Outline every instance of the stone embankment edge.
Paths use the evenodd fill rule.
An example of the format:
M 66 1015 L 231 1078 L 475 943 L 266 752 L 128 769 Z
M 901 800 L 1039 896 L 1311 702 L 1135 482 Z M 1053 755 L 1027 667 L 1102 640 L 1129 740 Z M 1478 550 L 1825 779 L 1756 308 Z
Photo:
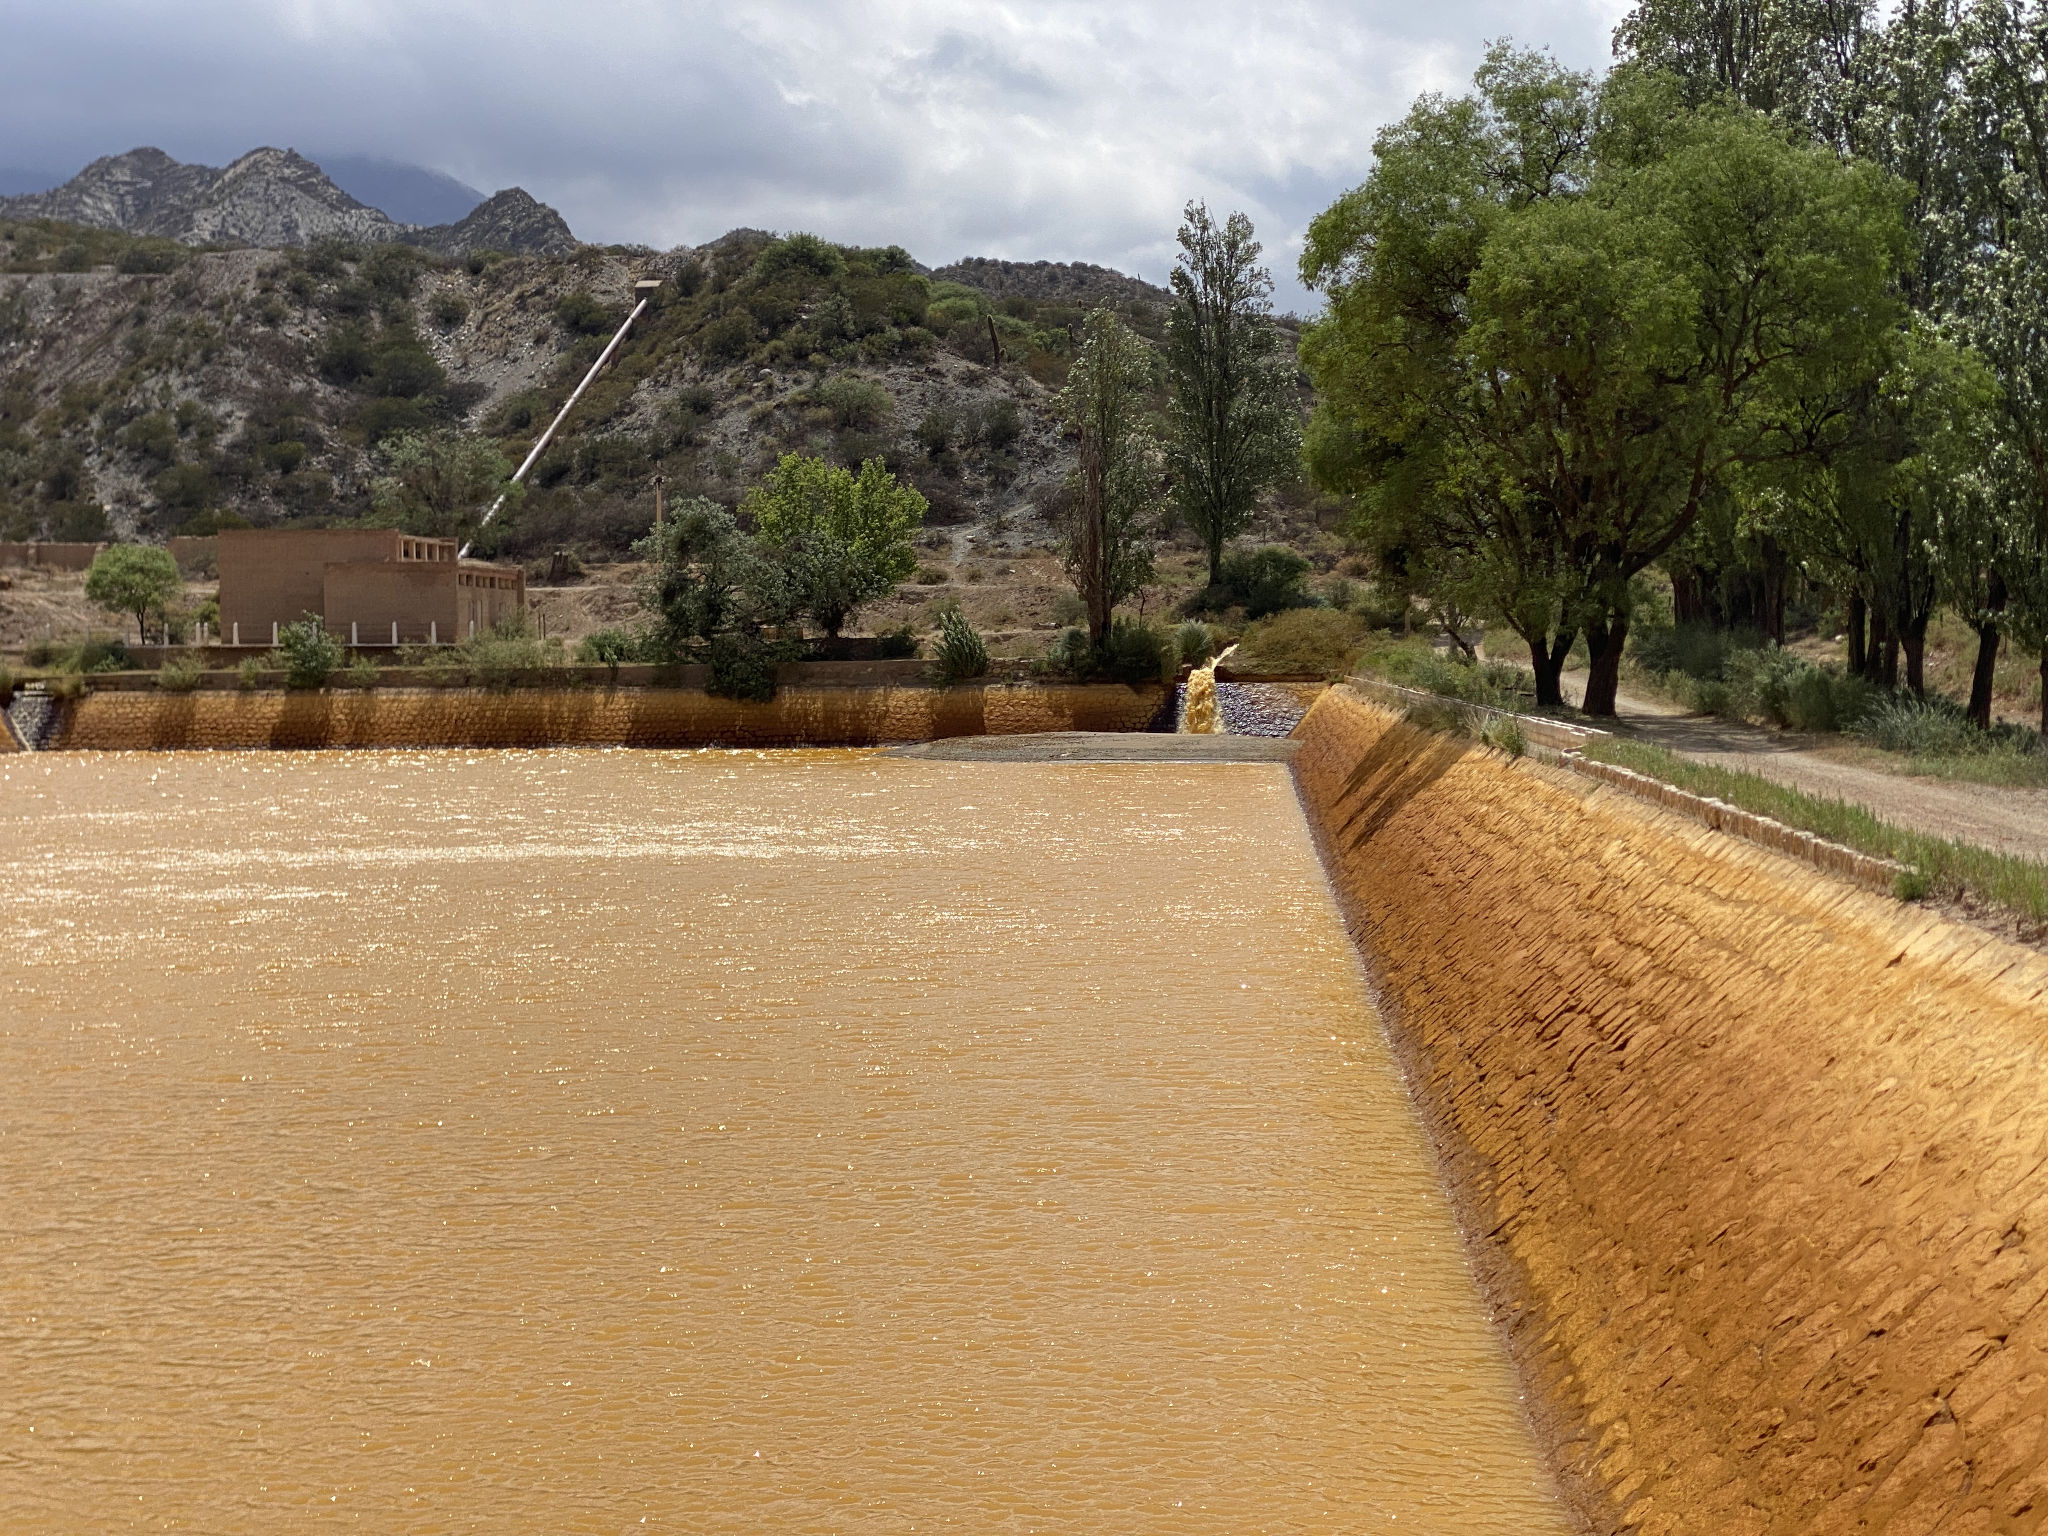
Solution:
M 69 703 L 44 750 L 226 750 L 607 747 L 745 747 L 864 746 L 953 736 L 1083 730 L 1144 731 L 1168 697 L 1163 687 L 1000 683 L 949 686 L 791 686 L 766 703 L 740 702 L 685 688 L 429 689 L 210 692 L 96 691 Z
M 1515 722 L 1538 759 L 1660 805 L 1712 829 L 1785 854 L 1875 891 L 1892 892 L 1908 865 L 1859 851 L 1708 796 L 1702 796 L 1625 767 L 1584 758 L 1579 753 L 1593 741 L 1612 737 L 1611 732 L 1544 717 L 1520 715 L 1362 677 L 1352 677 L 1346 684 L 1357 692 L 1401 710 L 1423 703 L 1449 708 L 1477 732 L 1499 722 Z
M 1624 795 L 1588 794 L 1549 767 L 1424 730 L 1342 687 L 1320 698 L 1297 733 L 1296 783 L 1338 896 L 1372 974 L 1391 1038 L 1446 1167 L 1446 1182 L 1566 1501 L 1588 1531 L 1707 1536 L 2048 1530 L 2048 1170 L 2038 1129 L 2047 1117 L 2048 962 L 2032 952 L 1833 879 Z

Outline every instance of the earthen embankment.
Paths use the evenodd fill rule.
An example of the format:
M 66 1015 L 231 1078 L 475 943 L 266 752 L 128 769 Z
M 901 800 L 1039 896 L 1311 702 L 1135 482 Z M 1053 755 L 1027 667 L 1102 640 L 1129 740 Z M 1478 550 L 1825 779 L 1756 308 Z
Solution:
M 302 691 L 96 691 L 70 704 L 50 747 L 72 750 L 242 750 L 265 749 L 604 746 L 683 747 L 710 745 L 772 747 L 868 745 L 952 736 L 1057 731 L 1141 731 L 1162 708 L 1163 688 L 997 682 L 963 686 L 785 687 L 768 703 L 741 702 L 686 688 L 440 688 Z
M 1335 881 L 1378 978 L 1402 1050 L 1569 1496 L 1595 1530 L 1674 1533 L 2031 1532 L 2048 1524 L 2048 973 L 2040 957 L 1727 837 L 1610 789 L 1420 730 L 1343 688 L 1330 690 L 1303 721 L 1295 772 Z

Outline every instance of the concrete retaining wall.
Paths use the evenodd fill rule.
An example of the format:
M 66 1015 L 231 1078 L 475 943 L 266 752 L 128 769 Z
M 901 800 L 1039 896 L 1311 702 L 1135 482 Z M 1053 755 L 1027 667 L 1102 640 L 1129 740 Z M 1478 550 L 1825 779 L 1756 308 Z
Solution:
M 280 691 L 166 693 L 160 690 L 95 692 L 70 705 L 50 748 L 76 750 L 607 746 L 789 746 L 864 745 L 952 736 L 1074 730 L 1142 731 L 1163 706 L 1163 688 L 994 684 L 949 687 L 784 687 L 770 704 L 742 703 L 684 689 L 418 689 L 289 693 Z
M 1568 1496 L 1591 1528 L 1620 1533 L 2034 1532 L 2048 1516 L 2048 961 L 1583 779 L 1418 730 L 1346 689 L 1330 689 L 1303 721 L 1295 772 L 1331 872 L 1381 986 L 1397 1046 L 1445 1156 L 1452 1189 Z

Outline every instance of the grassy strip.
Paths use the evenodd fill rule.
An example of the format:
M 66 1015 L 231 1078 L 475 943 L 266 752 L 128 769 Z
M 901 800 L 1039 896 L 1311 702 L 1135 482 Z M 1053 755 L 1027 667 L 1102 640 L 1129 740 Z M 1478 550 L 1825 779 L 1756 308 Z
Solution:
M 1611 737 L 1588 745 L 1585 756 L 1634 770 L 1699 795 L 1710 797 L 1863 852 L 1904 863 L 1923 877 L 1927 887 L 1951 897 L 1966 892 L 2037 921 L 2048 919 L 2048 864 L 1903 829 L 1881 820 L 1869 810 L 1841 800 L 1819 798 L 1750 773 L 1695 762 L 1653 745 Z

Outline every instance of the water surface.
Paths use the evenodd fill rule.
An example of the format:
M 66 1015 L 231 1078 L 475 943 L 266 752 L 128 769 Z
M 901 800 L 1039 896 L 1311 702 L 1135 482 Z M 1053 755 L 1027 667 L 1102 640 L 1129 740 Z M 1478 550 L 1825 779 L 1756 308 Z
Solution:
M 927 763 L 859 754 L 452 753 L 40 756 L 0 759 L 0 1210 L 0 1508 L 8 1531 L 371 1529 L 581 1532 L 1538 1532 L 1563 1529 L 1282 767 Z

